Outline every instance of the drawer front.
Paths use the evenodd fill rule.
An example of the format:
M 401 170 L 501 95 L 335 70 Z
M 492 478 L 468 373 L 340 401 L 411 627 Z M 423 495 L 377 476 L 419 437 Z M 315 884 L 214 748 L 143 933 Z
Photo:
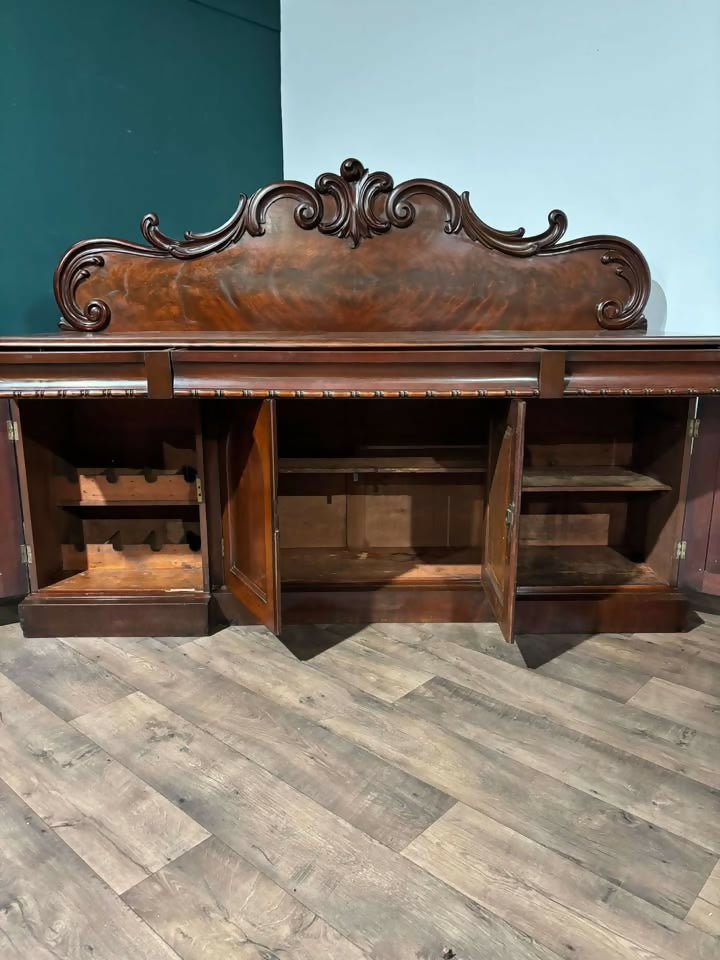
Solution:
M 536 351 L 494 351 L 480 352 L 448 351 L 356 351 L 352 353 L 338 351 L 291 353 L 203 351 L 179 350 L 173 353 L 173 395 L 198 397 L 387 398 L 538 396 L 540 391 L 540 354 Z
M 588 395 L 687 396 L 720 393 L 720 352 L 716 350 L 587 350 L 569 351 L 566 356 L 565 395 Z
M 0 397 L 22 398 L 148 397 L 148 377 L 146 371 L 145 354 L 141 351 L 106 352 L 94 351 L 62 352 L 0 353 Z

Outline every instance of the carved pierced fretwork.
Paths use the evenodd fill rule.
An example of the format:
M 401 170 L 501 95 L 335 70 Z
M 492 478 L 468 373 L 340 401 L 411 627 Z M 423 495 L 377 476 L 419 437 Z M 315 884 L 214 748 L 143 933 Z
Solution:
M 473 211 L 467 192 L 460 194 L 440 182 L 427 179 L 408 180 L 395 186 L 392 177 L 383 171 L 371 173 L 356 159 L 347 159 L 341 166 L 340 173 L 322 173 L 313 185 L 289 180 L 263 187 L 249 197 L 242 195 L 233 216 L 215 230 L 203 233 L 188 231 L 180 241 L 161 232 L 157 215 L 149 212 L 141 221 L 141 231 L 147 245 L 119 240 L 88 240 L 75 245 L 62 257 L 55 274 L 55 294 L 63 315 L 61 326 L 93 332 L 105 329 L 112 319 L 108 298 L 95 294 L 82 306 L 77 300 L 78 288 L 106 266 L 106 260 L 117 255 L 142 258 L 188 261 L 219 253 L 248 236 L 258 238 L 265 234 L 269 208 L 281 199 L 294 202 L 293 219 L 298 228 L 349 241 L 353 249 L 394 229 L 405 230 L 416 222 L 419 202 L 436 204 L 443 213 L 445 234 L 463 236 L 494 253 L 522 259 L 557 257 L 597 250 L 598 260 L 624 282 L 609 288 L 613 292 L 592 305 L 598 325 L 607 329 L 628 328 L 641 321 L 651 284 L 647 265 L 640 251 L 627 241 L 612 236 L 594 236 L 562 243 L 568 220 L 561 210 L 553 210 L 548 217 L 548 228 L 536 235 L 526 237 L 523 229 L 503 231 L 489 226 Z M 404 266 L 401 261 L 396 268 L 401 272 Z

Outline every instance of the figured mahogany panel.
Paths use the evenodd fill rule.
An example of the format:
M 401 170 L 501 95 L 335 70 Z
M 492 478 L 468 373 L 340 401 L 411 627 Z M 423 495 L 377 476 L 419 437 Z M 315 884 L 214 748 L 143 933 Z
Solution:
M 280 628 L 278 566 L 277 476 L 276 430 L 274 401 L 265 400 L 235 406 L 228 413 L 220 454 L 220 472 L 225 578 L 226 587 L 258 621 L 278 634 Z
M 498 230 L 484 223 L 472 209 L 468 197 L 435 180 L 414 179 L 395 186 L 388 173 L 369 173 L 356 159 L 343 162 L 340 175 L 323 173 L 312 186 L 292 180 L 270 185 L 248 197 L 242 196 L 235 212 L 223 226 L 207 233 L 188 233 L 179 241 L 162 234 L 156 214 L 146 214 L 140 225 L 146 244 L 104 239 L 83 241 L 68 250 L 55 271 L 55 293 L 67 327 L 83 331 L 245 332 L 254 331 L 349 333 L 514 330 L 615 330 L 641 324 L 650 286 L 649 270 L 641 253 L 628 240 L 600 235 L 561 243 L 568 221 L 560 210 L 551 211 L 545 231 L 526 238 L 523 230 Z
M 485 533 L 485 550 L 482 569 L 482 580 L 490 606 L 506 640 L 511 641 L 513 637 L 518 555 L 519 521 L 521 502 L 526 405 L 525 401 L 512 400 L 506 412 L 499 413 L 491 423 Z

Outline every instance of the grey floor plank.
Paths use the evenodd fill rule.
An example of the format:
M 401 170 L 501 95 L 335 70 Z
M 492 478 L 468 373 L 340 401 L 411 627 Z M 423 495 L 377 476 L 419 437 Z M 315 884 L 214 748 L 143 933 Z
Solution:
M 381 759 L 355 743 L 313 723 L 306 716 L 249 691 L 190 658 L 182 648 L 169 651 L 157 640 L 74 638 L 66 640 L 96 663 L 123 677 L 125 681 L 224 742 L 368 834 L 395 849 L 401 849 L 455 802 L 446 794 Z
M 720 645 L 718 641 L 718 630 L 706 624 L 702 625 L 687 633 L 637 633 L 633 635 L 638 640 L 654 644 L 660 649 L 679 656 L 685 660 L 698 656 L 716 664 L 720 664 Z
M 698 929 L 597 876 L 476 811 L 459 804 L 409 845 L 404 854 L 417 864 L 478 901 L 559 954 L 599 960 L 656 956 L 669 960 L 716 960 L 718 942 Z
M 402 704 L 417 715 L 474 741 L 479 740 L 506 756 L 626 811 L 716 854 L 720 854 L 720 793 L 694 781 L 645 761 L 542 717 L 479 694 L 460 684 L 438 677 L 404 697 Z
M 313 957 L 437 960 L 446 943 L 462 958 L 546 960 L 711 960 L 720 955 L 720 867 L 717 853 L 679 835 L 717 829 L 717 789 L 720 718 L 720 617 L 704 616 L 688 634 L 519 637 L 516 647 L 504 643 L 495 624 L 390 624 L 291 627 L 278 639 L 263 628 L 232 627 L 211 638 L 25 640 L 16 622 L 0 626 L 0 766 L 18 792 L 0 783 L 0 960 L 181 958 L 185 960 L 304 960 Z M 118 761 L 81 729 L 95 720 L 118 754 Z M 23 813 L 26 836 L 12 815 L 3 819 L 2 789 Z M 123 904 L 108 882 L 151 923 L 153 930 Z M 442 706 L 423 704 L 428 687 Z M 21 792 L 46 821 L 26 808 Z M 95 929 L 108 916 L 110 932 Z
M 384 631 L 368 626 L 358 637 L 359 642 L 390 657 L 414 661 L 423 669 L 467 687 L 482 695 L 539 715 L 672 771 L 689 777 L 711 787 L 720 788 L 720 766 L 717 761 L 717 743 L 713 737 L 690 726 L 681 717 L 680 722 L 647 712 L 638 705 L 617 703 L 605 697 L 575 688 L 446 640 L 432 639 L 417 649 L 396 641 Z
M 674 649 L 634 635 L 599 634 L 582 640 L 577 649 L 591 656 L 598 656 L 617 664 L 646 670 L 650 675 L 672 681 L 715 697 L 720 690 L 720 664 L 705 657 L 699 648 L 695 651 Z
M 557 955 L 537 945 L 492 914 L 336 816 L 227 746 L 139 692 L 75 721 L 102 746 L 197 819 L 208 830 L 376 960 L 396 960 L 400 956 L 434 959 L 448 943 L 465 960 L 549 960 Z
M 333 731 L 352 739 L 392 763 L 539 842 L 679 916 L 684 916 L 714 865 L 715 857 L 703 848 L 486 747 L 480 739 L 473 743 L 396 705 L 389 705 L 349 688 L 305 664 L 278 653 L 249 635 L 225 633 L 188 644 L 182 648 L 188 655 L 264 695 L 294 709 Z
M 687 915 L 687 920 L 699 928 L 715 936 L 720 938 L 720 861 L 719 861 Z M 720 940 L 717 941 L 718 956 L 720 956 Z
M 216 838 L 211 838 L 124 894 L 125 901 L 185 960 L 278 960 L 285 957 L 295 960 L 363 960 L 367 955 L 253 866 Z
M 92 741 L 52 713 L 4 676 L 0 675 L 0 772 L 6 782 L 115 892 L 122 892 L 208 836 L 205 830 L 123 766 L 114 761 Z
M 430 679 L 432 675 L 406 662 L 401 662 L 376 651 L 371 652 L 351 639 L 347 640 L 320 653 L 313 658 L 313 664 L 327 674 L 344 682 L 348 682 L 382 700 L 393 702 Z
M 0 957 L 7 960 L 178 960 L 178 955 L 108 888 L 4 783 L 0 780 Z
M 23 638 L 21 643 L 11 645 L 3 642 L 2 629 L 0 629 L 0 671 L 40 702 L 57 714 L 67 720 L 126 695 L 133 690 L 111 674 L 80 656 L 74 651 L 54 638 L 30 639 Z
M 529 670 L 534 674 L 551 678 L 573 687 L 597 693 L 623 703 L 638 690 L 652 675 L 640 665 L 627 666 L 597 657 L 584 655 L 581 645 L 576 648 L 570 647 L 567 635 L 519 635 L 514 644 L 507 644 L 496 624 L 447 624 L 421 624 L 420 645 L 434 640 L 438 643 L 448 641 Z M 381 624 L 373 626 L 391 638 L 413 643 L 414 625 Z
M 720 766 L 717 761 L 718 743 L 720 736 L 720 697 L 716 697 L 658 678 L 652 678 L 628 701 L 629 705 L 636 706 L 649 713 L 668 718 L 678 723 L 683 723 L 708 735 L 715 744 L 716 766 Z

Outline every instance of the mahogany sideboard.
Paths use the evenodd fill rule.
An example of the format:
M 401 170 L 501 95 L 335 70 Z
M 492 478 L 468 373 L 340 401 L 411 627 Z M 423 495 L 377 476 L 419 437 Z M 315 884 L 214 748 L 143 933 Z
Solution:
M 59 334 L 0 340 L 0 395 L 8 404 L 8 435 L 0 470 L 6 512 L 0 581 L 4 594 L 27 594 L 19 606 L 26 635 L 203 635 L 217 622 L 262 623 L 278 633 L 282 622 L 497 621 L 504 632 L 673 631 L 683 628 L 687 602 L 677 586 L 697 397 L 720 393 L 719 340 L 648 333 L 644 312 L 650 288 L 650 273 L 640 250 L 624 239 L 601 235 L 565 242 L 566 217 L 556 209 L 539 235 L 489 227 L 474 211 L 467 197 L 434 180 L 400 182 L 350 160 L 310 185 L 291 180 L 270 185 L 245 198 L 222 227 L 176 240 L 163 234 L 153 213 L 141 220 L 144 243 L 99 239 L 71 246 L 55 270 L 55 290 L 62 317 Z

